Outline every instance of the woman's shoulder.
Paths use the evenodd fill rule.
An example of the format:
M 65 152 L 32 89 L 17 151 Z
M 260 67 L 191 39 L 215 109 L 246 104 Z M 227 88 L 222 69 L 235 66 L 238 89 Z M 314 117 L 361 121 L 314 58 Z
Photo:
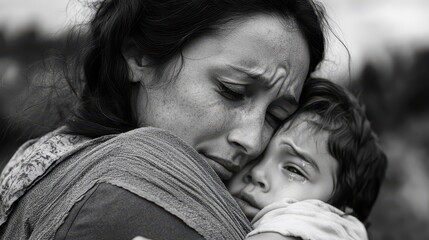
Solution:
M 81 136 L 65 134 L 62 132 L 64 128 L 61 127 L 37 139 L 33 139 L 28 141 L 22 145 L 9 161 L 3 170 L 0 176 L 0 194 L 1 198 L 0 211 L 0 224 L 5 221 L 12 206 L 26 191 L 29 188 L 42 176 L 51 168 L 56 165 L 61 158 L 66 154 L 72 151 L 80 144 L 88 140 L 87 138 Z
M 180 162 L 184 161 L 186 162 L 191 161 L 199 165 L 208 165 L 202 161 L 200 156 L 195 149 L 183 140 L 166 130 L 152 127 L 143 127 L 113 136 L 108 139 L 99 140 L 103 143 L 96 146 L 99 151 L 110 152 L 114 152 L 114 155 L 118 157 L 134 158 L 147 157 L 149 155 L 164 159 L 173 159 Z
M 179 218 L 156 204 L 125 189 L 108 183 L 99 183 L 89 190 L 83 199 L 74 205 L 68 216 L 56 234 L 55 239 L 130 239 L 139 235 L 155 239 L 203 239 L 203 237 L 187 225 Z
M 3 174 L 11 170 L 11 166 L 18 162 L 28 158 L 38 153 L 45 152 L 56 152 L 56 148 L 61 148 L 61 146 L 68 147 L 73 143 L 80 140 L 78 136 L 70 135 L 65 135 L 61 133 L 64 128 L 65 127 L 61 127 L 53 131 L 49 132 L 42 136 L 38 138 L 28 140 L 22 145 L 18 149 L 12 157 L 4 169 Z
M 51 132 L 50 132 L 39 138 L 29 140 L 22 145 L 15 153 L 9 161 L 3 170 L 0 177 L 0 183 L 4 180 L 6 176 L 12 172 L 16 172 L 21 169 L 26 168 L 38 171 L 43 171 L 67 152 L 73 149 L 78 145 L 88 140 L 88 138 L 82 136 L 67 134 L 63 133 L 64 127 L 61 127 Z
M 144 144 L 152 142 L 156 142 L 165 145 L 165 144 L 172 145 L 176 145 L 180 147 L 190 148 L 190 146 L 181 139 L 170 132 L 159 128 L 151 127 L 142 127 L 123 133 L 119 134 L 110 140 L 117 142 L 128 142 L 132 141 L 136 143 L 140 143 Z

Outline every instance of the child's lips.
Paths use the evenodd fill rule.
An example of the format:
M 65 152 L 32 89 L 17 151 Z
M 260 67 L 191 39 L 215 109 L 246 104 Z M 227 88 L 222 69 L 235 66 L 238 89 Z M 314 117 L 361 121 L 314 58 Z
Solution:
M 247 218 L 248 218 L 250 222 L 252 218 L 253 219 L 260 210 L 260 209 L 256 207 L 256 205 L 241 196 L 234 196 L 238 204 L 245 214 Z
M 240 196 L 241 199 L 247 202 L 253 207 L 259 209 L 258 203 L 256 201 L 253 195 L 248 193 L 249 192 L 243 191 L 241 191 Z

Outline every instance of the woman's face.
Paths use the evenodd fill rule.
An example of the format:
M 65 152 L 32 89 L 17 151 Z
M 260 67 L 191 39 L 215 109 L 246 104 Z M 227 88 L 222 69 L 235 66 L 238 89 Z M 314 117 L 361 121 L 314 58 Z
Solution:
M 131 66 L 134 79 L 143 82 L 137 94 L 136 113 L 140 126 L 151 126 L 169 130 L 195 148 L 208 162 L 222 179 L 226 180 L 241 169 L 249 160 L 253 159 L 263 151 L 278 124 L 296 110 L 302 87 L 309 68 L 309 51 L 305 40 L 293 21 L 285 21 L 271 16 L 259 15 L 229 26 L 217 34 L 200 38 L 189 44 L 183 51 L 183 65 L 179 73 L 172 81 L 167 81 L 174 73 L 174 65 L 170 64 L 163 76 L 158 76 L 149 68 Z M 151 86 L 152 81 L 166 83 Z

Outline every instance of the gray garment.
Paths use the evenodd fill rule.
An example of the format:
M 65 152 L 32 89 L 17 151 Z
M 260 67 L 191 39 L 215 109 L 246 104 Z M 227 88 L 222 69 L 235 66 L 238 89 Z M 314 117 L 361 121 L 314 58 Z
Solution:
M 193 229 L 188 226 L 180 219 L 166 211 L 162 208 L 154 203 L 146 200 L 122 188 L 106 183 L 101 183 L 96 185 L 86 193 L 84 198 L 73 206 L 67 217 L 55 235 L 54 240 L 73 240 L 77 239 L 82 240 L 130 240 L 137 236 L 143 236 L 150 239 L 163 240 L 177 240 L 181 239 L 192 240 L 203 240 L 204 238 Z
M 73 154 L 62 160 L 52 168 L 14 204 L 13 209 L 6 223 L 1 226 L 0 233 L 3 239 L 52 239 L 73 206 L 84 197 L 86 192 L 95 185 L 103 182 L 123 188 L 147 200 L 151 201 L 182 220 L 206 239 L 243 239 L 246 233 L 250 231 L 250 225 L 235 201 L 230 195 L 217 175 L 195 150 L 176 137 L 162 130 L 151 128 L 141 128 L 123 134 L 107 136 L 89 141 L 75 149 Z

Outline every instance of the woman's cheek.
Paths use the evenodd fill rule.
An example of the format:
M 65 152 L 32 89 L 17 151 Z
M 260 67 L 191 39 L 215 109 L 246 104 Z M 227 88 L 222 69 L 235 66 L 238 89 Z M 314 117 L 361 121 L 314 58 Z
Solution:
M 217 93 L 207 93 L 202 96 L 197 96 L 194 100 L 189 101 L 186 107 L 187 117 L 183 119 L 184 123 L 188 126 L 188 134 L 193 136 L 192 142 L 194 146 L 199 143 L 225 134 L 228 129 L 228 125 L 231 121 L 230 113 L 221 99 L 216 96 Z
M 200 120 L 199 118 L 200 123 L 204 121 L 204 125 L 203 128 L 210 130 L 217 135 L 223 135 L 230 128 L 227 126 L 231 125 L 232 121 L 231 116 L 231 112 L 226 108 L 222 102 L 223 101 L 218 101 L 214 101 L 209 103 L 204 108 L 204 115 Z

